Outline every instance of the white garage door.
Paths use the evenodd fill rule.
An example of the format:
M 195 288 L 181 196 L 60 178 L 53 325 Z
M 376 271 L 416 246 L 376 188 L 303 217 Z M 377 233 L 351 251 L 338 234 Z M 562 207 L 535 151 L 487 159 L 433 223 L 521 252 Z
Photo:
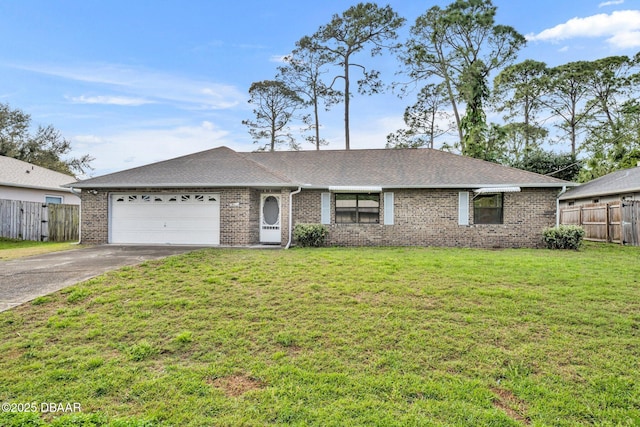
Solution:
M 220 244 L 220 199 L 218 193 L 188 193 L 154 194 L 131 193 L 131 194 L 111 194 L 110 243 L 149 244 Z

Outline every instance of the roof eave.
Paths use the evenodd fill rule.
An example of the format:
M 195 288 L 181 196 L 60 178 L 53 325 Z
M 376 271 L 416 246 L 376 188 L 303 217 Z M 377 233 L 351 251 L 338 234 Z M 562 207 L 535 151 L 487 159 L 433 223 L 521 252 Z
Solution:
M 153 184 L 147 183 L 108 184 L 92 184 L 88 183 L 84 184 L 82 182 L 64 185 L 66 187 L 80 189 L 110 189 L 114 190 L 125 189 L 137 189 L 141 188 L 156 189 L 170 189 L 193 188 L 242 188 L 246 187 L 255 188 L 297 188 L 298 184 L 288 183 L 158 183 Z
M 270 183 L 159 183 L 137 183 L 115 184 L 99 183 L 93 184 L 89 183 L 77 182 L 78 183 L 67 184 L 63 187 L 82 189 L 136 189 L 140 188 L 161 189 L 196 188 L 240 188 L 244 187 L 257 188 L 294 188 L 301 187 L 306 190 L 328 190 L 335 186 L 331 184 Z M 579 185 L 571 182 L 560 183 L 509 183 L 511 184 L 481 183 L 441 184 L 431 185 L 404 185 L 388 184 L 366 185 L 366 187 L 376 187 L 384 189 L 472 189 L 484 187 L 508 187 L 535 188 L 559 188 Z M 356 185 L 348 185 L 348 187 L 353 187 Z
M 573 186 L 577 186 L 578 184 L 570 182 L 565 183 L 542 183 L 538 184 L 534 183 L 528 183 L 524 184 L 520 183 L 515 183 L 506 185 L 502 184 L 489 183 L 485 184 L 481 183 L 440 184 L 436 185 L 396 185 L 392 184 L 388 185 L 383 184 L 374 186 L 384 189 L 472 189 L 488 187 L 494 188 L 507 187 L 536 188 L 560 188 Z M 334 185 L 321 185 L 305 184 L 301 187 L 306 190 L 328 190 Z M 366 187 L 374 187 L 369 185 Z
M 607 196 L 620 195 L 640 192 L 640 188 L 631 188 L 627 189 L 622 189 L 609 191 L 599 192 L 589 192 L 582 194 L 571 194 L 571 192 L 567 192 L 560 197 L 560 200 L 567 200 L 588 198 L 597 197 Z
M 30 189 L 50 191 L 71 192 L 71 188 L 68 188 L 68 184 L 65 184 L 58 187 L 41 186 L 31 185 L 27 185 L 12 183 L 0 182 L 0 186 L 3 186 L 15 188 L 25 188 Z

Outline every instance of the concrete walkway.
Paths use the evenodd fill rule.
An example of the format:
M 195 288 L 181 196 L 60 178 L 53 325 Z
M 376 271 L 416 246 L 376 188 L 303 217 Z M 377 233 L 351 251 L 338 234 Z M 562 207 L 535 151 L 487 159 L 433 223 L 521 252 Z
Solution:
M 74 284 L 124 266 L 139 264 L 146 260 L 162 258 L 167 256 L 189 252 L 201 248 L 192 246 L 121 246 L 105 245 L 78 249 L 4 261 L 0 261 L 0 311 L 6 310 L 29 301 L 37 297 L 49 294 Z

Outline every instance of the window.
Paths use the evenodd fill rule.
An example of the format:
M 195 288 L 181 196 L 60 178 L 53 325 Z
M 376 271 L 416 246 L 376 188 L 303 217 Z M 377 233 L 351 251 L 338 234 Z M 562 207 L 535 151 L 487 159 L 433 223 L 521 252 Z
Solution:
M 45 196 L 45 203 L 48 204 L 62 204 L 63 202 L 63 197 L 59 196 Z
M 336 223 L 379 223 L 379 216 L 380 198 L 379 194 L 336 194 L 335 219 Z
M 503 220 L 503 212 L 502 193 L 496 194 L 484 194 L 477 196 L 474 200 L 474 224 L 502 224 Z

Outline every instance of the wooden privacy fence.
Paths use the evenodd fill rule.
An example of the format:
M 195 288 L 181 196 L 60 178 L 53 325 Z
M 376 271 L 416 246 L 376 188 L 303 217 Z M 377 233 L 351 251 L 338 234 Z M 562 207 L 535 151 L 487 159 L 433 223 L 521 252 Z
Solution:
M 623 201 L 608 203 L 590 204 L 565 208 L 561 210 L 560 223 L 567 225 L 571 224 L 583 226 L 586 234 L 585 239 L 587 240 L 618 243 L 627 245 L 640 246 L 640 201 L 636 200 Z
M 25 240 L 42 241 L 73 241 L 79 239 L 79 205 L 47 204 L 42 203 L 0 199 L 0 237 Z

